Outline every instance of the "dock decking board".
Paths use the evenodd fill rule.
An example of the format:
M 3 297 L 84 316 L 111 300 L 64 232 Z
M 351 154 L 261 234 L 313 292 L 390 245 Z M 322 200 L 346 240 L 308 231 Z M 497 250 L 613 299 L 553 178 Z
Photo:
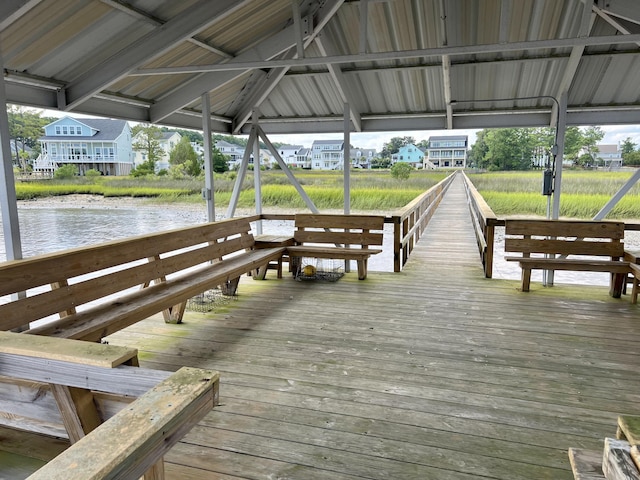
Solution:
M 184 325 L 165 325 L 155 319 L 145 320 L 110 337 L 110 343 L 138 348 L 141 365 L 172 370 L 183 364 L 221 371 L 220 404 L 167 455 L 169 478 L 273 479 L 432 479 L 572 479 L 567 448 L 602 449 L 602 438 L 614 435 L 617 414 L 639 414 L 639 310 L 628 298 L 610 299 L 607 287 L 557 286 L 549 289 L 534 284 L 531 294 L 518 292 L 519 281 L 484 279 L 461 183 L 455 180 L 401 274 L 371 272 L 365 282 L 352 273 L 335 283 L 297 282 L 288 277 L 259 282 L 243 279 L 238 299 L 209 314 L 188 313 Z

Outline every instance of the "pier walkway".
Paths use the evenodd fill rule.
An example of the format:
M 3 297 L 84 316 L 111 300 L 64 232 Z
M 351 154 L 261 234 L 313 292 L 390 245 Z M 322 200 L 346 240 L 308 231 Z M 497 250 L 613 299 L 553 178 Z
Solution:
M 364 479 L 572 479 L 567 454 L 569 446 L 601 450 L 604 436 L 614 436 L 617 414 L 640 414 L 640 354 L 640 313 L 627 297 L 612 300 L 606 287 L 564 286 L 549 288 L 534 285 L 531 293 L 518 292 L 519 281 L 484 279 L 462 184 L 458 176 L 451 186 L 402 273 L 372 273 L 362 282 L 352 272 L 334 283 L 280 279 L 270 272 L 265 283 L 242 279 L 239 297 L 209 313 L 188 313 L 183 325 L 167 325 L 157 316 L 110 336 L 109 343 L 139 348 L 142 366 L 174 370 L 185 364 L 221 371 L 220 404 L 166 456 L 169 479 Z

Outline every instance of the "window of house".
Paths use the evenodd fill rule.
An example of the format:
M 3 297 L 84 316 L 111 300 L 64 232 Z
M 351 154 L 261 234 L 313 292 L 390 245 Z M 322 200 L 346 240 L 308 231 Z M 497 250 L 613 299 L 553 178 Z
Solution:
M 61 135 L 61 128 L 60 126 L 56 126 L 55 129 L 55 134 L 57 135 Z
M 77 126 L 76 129 L 76 135 L 82 135 L 82 128 L 79 126 Z
M 67 135 L 68 133 L 68 127 L 63 125 L 62 130 L 63 135 Z

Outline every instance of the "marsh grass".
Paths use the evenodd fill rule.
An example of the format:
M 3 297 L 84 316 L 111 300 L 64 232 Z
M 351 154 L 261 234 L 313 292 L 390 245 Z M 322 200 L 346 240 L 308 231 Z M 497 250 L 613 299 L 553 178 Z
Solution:
M 16 192 L 19 199 L 23 199 L 72 194 L 90 194 L 111 197 L 146 197 L 172 203 L 202 203 L 201 190 L 204 184 L 204 179 L 175 179 L 167 177 L 77 177 L 66 181 L 54 180 L 16 184 Z M 408 180 L 393 179 L 387 171 L 351 171 L 351 207 L 355 210 L 391 210 L 400 208 L 447 176 L 451 172 L 413 172 Z M 294 171 L 295 176 L 319 209 L 339 209 L 343 207 L 343 176 L 341 171 Z M 305 204 L 283 171 L 261 171 L 263 205 L 287 208 L 305 208 Z M 218 205 L 228 205 L 237 176 L 237 172 L 228 172 L 214 177 L 215 200 Z M 249 172 L 243 181 L 239 204 L 242 208 L 255 205 L 254 179 L 253 173 Z
M 542 171 L 536 172 L 504 172 L 468 175 L 471 180 L 493 210 L 496 215 L 529 215 L 546 216 L 547 198 L 541 194 L 542 184 Z M 592 218 L 627 181 L 634 173 L 632 172 L 575 171 L 565 170 L 562 177 L 562 188 L 560 200 L 560 215 L 564 217 L 585 219 Z M 640 186 L 636 184 L 608 215 L 607 219 L 640 219 Z

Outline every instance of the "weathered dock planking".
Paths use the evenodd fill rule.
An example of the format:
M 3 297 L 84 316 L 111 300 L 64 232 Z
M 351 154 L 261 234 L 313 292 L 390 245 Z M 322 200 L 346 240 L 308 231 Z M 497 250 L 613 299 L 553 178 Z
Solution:
M 616 416 L 640 412 L 639 310 L 627 297 L 612 300 L 606 287 L 535 286 L 536 295 L 521 295 L 518 281 L 484 279 L 462 185 L 456 178 L 401 274 L 371 272 L 364 283 L 352 272 L 335 283 L 303 282 L 268 277 L 265 283 L 243 279 L 242 294 L 233 302 L 209 314 L 188 313 L 181 325 L 168 325 L 150 318 L 109 337 L 109 343 L 138 348 L 141 366 L 172 370 L 187 365 L 221 371 L 220 404 L 165 456 L 167 478 L 186 479 L 439 479 L 572 479 L 567 449 L 601 450 L 603 437 L 615 435 Z

